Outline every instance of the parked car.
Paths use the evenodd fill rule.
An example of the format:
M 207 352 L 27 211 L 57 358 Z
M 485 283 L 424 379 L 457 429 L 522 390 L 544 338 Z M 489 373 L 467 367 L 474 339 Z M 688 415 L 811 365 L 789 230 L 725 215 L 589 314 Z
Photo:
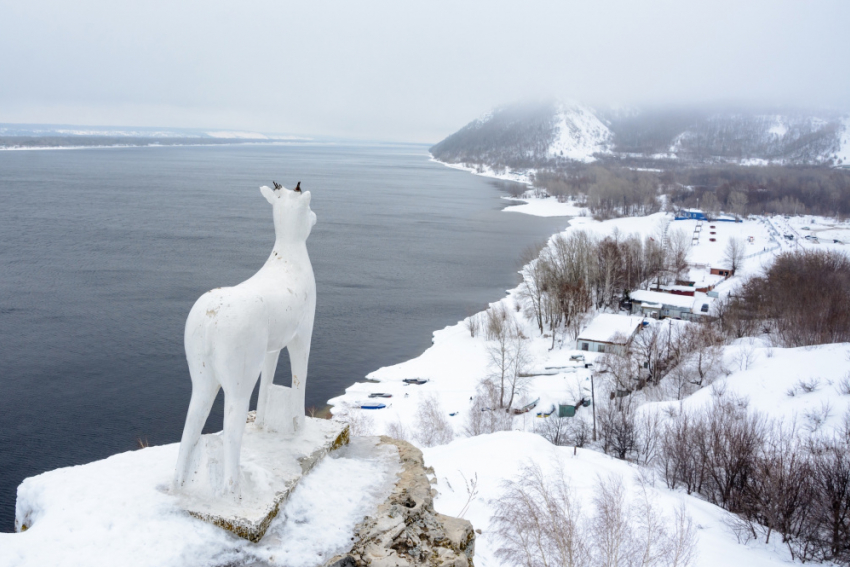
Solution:
M 572 361 L 584 361 L 585 359 L 584 355 L 580 354 L 575 354 L 577 355 L 572 355 L 569 360 Z

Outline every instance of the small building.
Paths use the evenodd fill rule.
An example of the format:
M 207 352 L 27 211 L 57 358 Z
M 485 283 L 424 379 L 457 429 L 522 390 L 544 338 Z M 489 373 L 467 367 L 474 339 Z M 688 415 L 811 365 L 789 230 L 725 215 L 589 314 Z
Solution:
M 630 293 L 632 304 L 632 314 L 647 316 L 658 319 L 667 317 L 676 319 L 695 320 L 709 314 L 711 304 L 715 300 L 702 292 L 696 292 L 693 297 L 655 291 L 637 290 Z
M 659 291 L 664 293 L 668 293 L 676 295 L 688 296 L 693 297 L 695 293 L 696 289 L 691 286 L 677 285 L 661 285 L 654 291 Z
M 702 210 L 696 209 L 682 209 L 677 212 L 675 216 L 675 220 L 700 220 L 707 221 L 708 219 L 706 215 Z
M 734 270 L 727 268 L 716 268 L 712 267 L 709 272 L 713 275 L 719 275 L 728 278 L 734 275 Z
M 576 340 L 576 350 L 603 353 L 607 352 L 618 353 L 623 352 L 640 328 L 643 321 L 643 317 L 638 317 L 614 314 L 600 314 L 580 333 Z

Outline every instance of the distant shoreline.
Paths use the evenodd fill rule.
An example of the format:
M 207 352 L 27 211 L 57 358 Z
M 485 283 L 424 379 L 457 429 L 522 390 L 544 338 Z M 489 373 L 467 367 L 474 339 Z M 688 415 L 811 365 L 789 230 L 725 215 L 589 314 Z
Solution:
M 169 143 L 159 139 L 136 143 L 119 143 L 48 145 L 27 144 L 11 145 L 4 144 L 5 140 L 0 137 L 0 151 L 76 150 L 97 149 L 157 148 L 183 147 L 252 146 L 267 146 L 318 145 L 339 145 L 335 142 L 318 142 L 310 140 L 291 140 L 287 141 L 277 140 L 260 141 L 256 140 L 250 141 L 228 140 L 224 141 L 204 140 Z
M 501 212 L 514 212 L 531 216 L 544 218 L 556 216 L 567 218 L 573 218 L 580 215 L 581 211 L 570 204 L 557 210 L 547 213 L 534 206 L 534 202 L 540 205 L 543 199 L 521 197 L 517 198 L 509 197 L 502 197 L 510 202 L 520 202 L 524 204 L 515 204 L 505 207 Z M 498 174 L 488 168 L 479 170 L 464 164 L 455 164 L 444 162 L 436 158 L 429 151 L 429 161 L 454 169 L 480 176 L 503 181 L 509 181 L 525 185 L 530 189 L 534 189 L 528 174 L 529 170 L 519 174 L 508 172 L 504 174 Z M 347 395 L 348 386 L 345 392 L 329 400 L 324 407 L 318 410 L 315 416 L 327 419 L 333 419 L 333 400 L 342 398 Z M 386 367 L 382 367 L 372 371 L 365 377 L 355 380 L 351 385 L 366 383 L 381 383 L 382 381 L 367 377 Z M 418 357 L 389 366 L 399 366 L 420 357 Z M 545 203 L 552 209 L 551 205 L 563 205 L 559 203 Z M 558 230 L 548 238 L 553 237 L 563 231 Z M 502 301 L 504 297 L 495 300 L 497 302 Z M 432 332 L 432 347 L 434 342 L 434 336 Z M 509 295 L 514 290 L 507 290 Z M 454 324 L 461 324 L 462 320 Z M 450 325 L 442 330 L 454 326 Z M 433 332 L 439 332 L 439 328 Z

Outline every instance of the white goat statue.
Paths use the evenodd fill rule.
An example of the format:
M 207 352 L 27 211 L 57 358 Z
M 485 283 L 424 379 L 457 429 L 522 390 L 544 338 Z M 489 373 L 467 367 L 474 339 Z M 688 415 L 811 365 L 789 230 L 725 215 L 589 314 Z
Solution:
M 276 240 L 271 255 L 260 270 L 249 279 L 233 287 L 215 289 L 202 295 L 193 306 L 186 323 L 184 343 L 192 384 L 192 393 L 180 446 L 174 482 L 179 491 L 190 476 L 202 429 L 220 387 L 224 390 L 223 456 L 222 485 L 212 488 L 221 495 L 240 499 L 240 451 L 251 395 L 257 380 L 261 376 L 256 421 L 258 427 L 291 435 L 303 427 L 306 379 L 316 303 L 316 289 L 314 275 L 305 243 L 317 219 L 310 208 L 311 192 L 292 191 L 276 184 L 275 190 L 263 185 L 259 190 L 272 206 Z M 273 379 L 280 352 L 284 347 L 288 349 L 292 376 L 292 388 L 274 385 Z

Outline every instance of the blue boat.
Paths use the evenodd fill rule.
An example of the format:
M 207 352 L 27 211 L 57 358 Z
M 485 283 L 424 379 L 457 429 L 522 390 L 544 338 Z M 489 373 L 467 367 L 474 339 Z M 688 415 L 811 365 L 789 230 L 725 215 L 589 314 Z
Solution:
M 551 416 L 555 411 L 556 409 L 555 405 L 552 405 L 551 409 L 547 412 L 538 412 L 535 417 L 543 418 Z
M 362 404 L 360 405 L 360 409 L 369 410 L 375 410 L 382 409 L 386 408 L 386 404 L 380 403 L 370 403 L 366 404 Z

